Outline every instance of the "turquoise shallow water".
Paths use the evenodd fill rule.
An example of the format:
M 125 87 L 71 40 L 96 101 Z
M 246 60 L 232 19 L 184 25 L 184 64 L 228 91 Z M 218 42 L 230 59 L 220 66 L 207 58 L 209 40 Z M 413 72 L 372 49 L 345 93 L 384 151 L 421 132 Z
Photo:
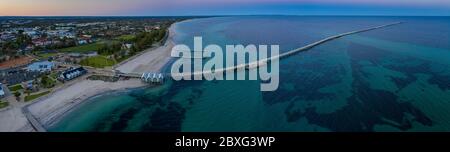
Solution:
M 252 16 L 250 17 L 227 17 L 196 19 L 176 24 L 177 35 L 175 41 L 192 46 L 193 36 L 202 36 L 204 44 L 279 44 L 282 53 L 332 35 L 398 21 L 406 22 L 400 25 L 350 36 L 335 40 L 282 60 L 280 64 L 280 88 L 273 92 L 259 92 L 260 81 L 169 81 L 160 87 L 134 90 L 94 98 L 71 113 L 54 126 L 49 127 L 49 131 L 271 131 L 450 131 L 450 28 L 450 17 L 304 17 L 282 16 Z

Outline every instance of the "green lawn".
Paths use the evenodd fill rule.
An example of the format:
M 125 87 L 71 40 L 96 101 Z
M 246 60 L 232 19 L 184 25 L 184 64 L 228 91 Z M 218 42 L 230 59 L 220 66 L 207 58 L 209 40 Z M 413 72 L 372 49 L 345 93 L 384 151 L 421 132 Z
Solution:
M 6 102 L 0 101 L 0 109 L 7 107 L 9 104 L 10 103 Z
M 45 88 L 51 88 L 55 86 L 56 85 L 56 81 L 48 76 L 44 76 L 46 77 L 42 77 L 41 80 L 41 85 Z
M 137 37 L 134 35 L 123 35 L 118 37 L 115 39 L 122 41 L 132 41 Z
M 37 93 L 39 94 L 34 94 L 27 96 L 25 96 L 25 102 L 27 102 L 38 98 L 48 94 L 51 92 L 49 91 L 45 91 L 47 92 Z
M 22 85 L 18 84 L 8 87 L 11 92 L 16 92 L 14 91 L 22 90 L 23 89 Z
M 92 57 L 84 59 L 81 61 L 80 62 L 81 65 L 94 67 L 97 68 L 102 68 L 112 66 L 116 64 L 117 63 L 113 60 L 106 58 L 108 57 L 100 56 L 94 56 L 96 57 Z
M 102 45 L 102 43 L 100 42 L 96 42 L 98 43 L 95 43 L 83 45 L 72 47 L 61 49 L 60 50 L 60 51 L 65 52 L 78 52 L 80 53 L 92 51 L 97 51 Z
M 53 72 L 48 76 L 56 80 L 56 78 L 57 80 L 59 76 L 57 72 Z

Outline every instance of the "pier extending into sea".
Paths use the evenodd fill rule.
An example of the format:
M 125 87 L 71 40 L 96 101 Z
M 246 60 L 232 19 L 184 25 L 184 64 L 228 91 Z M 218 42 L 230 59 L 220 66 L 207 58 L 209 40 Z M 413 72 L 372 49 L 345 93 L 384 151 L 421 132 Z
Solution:
M 175 76 L 183 77 L 186 76 L 197 76 L 207 74 L 223 73 L 227 71 L 238 70 L 238 71 L 243 70 L 247 70 L 256 68 L 261 66 L 265 66 L 268 62 L 279 59 L 285 58 L 298 53 L 309 50 L 317 46 L 330 41 L 346 36 L 365 32 L 374 30 L 388 27 L 400 24 L 404 22 L 397 22 L 374 27 L 344 33 L 328 37 L 310 44 L 303 47 L 299 48 L 274 56 L 264 59 L 256 61 L 249 63 L 237 65 L 232 67 L 228 67 L 219 69 L 215 69 L 214 71 L 201 71 L 181 73 Z M 154 82 L 161 83 L 161 79 L 150 78 L 146 75 L 152 74 L 154 76 L 158 75 L 164 79 L 163 77 L 174 76 L 173 74 L 168 73 L 148 72 L 143 73 L 122 73 L 118 74 L 119 76 L 136 78 L 140 78 L 144 81 L 154 83 Z

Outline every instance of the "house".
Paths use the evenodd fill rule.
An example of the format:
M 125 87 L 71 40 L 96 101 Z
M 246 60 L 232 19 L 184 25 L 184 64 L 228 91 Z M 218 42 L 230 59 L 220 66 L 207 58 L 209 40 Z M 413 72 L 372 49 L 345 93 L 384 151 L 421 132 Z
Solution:
M 122 45 L 122 48 L 126 50 L 131 49 L 132 46 L 134 46 L 130 43 L 126 43 Z
M 14 39 L 16 37 L 14 35 L 8 32 L 3 32 L 0 37 L 0 39 L 7 41 L 10 40 Z
M 30 51 L 34 49 L 34 46 L 32 45 L 27 45 L 24 50 L 26 51 Z
M 47 61 L 42 61 L 40 62 L 36 62 L 29 65 L 28 65 L 26 69 L 30 72 L 31 71 L 47 72 L 52 70 L 54 68 L 55 64 L 53 62 Z
M 39 33 L 37 31 L 31 30 L 26 30 L 28 31 L 24 31 L 24 35 L 25 34 L 31 37 L 35 37 L 38 36 Z
M 36 39 L 32 40 L 32 43 L 36 46 L 47 46 L 52 44 L 54 43 L 50 40 L 45 39 L 47 38 L 38 38 L 40 39 Z
M 45 51 L 41 51 L 41 53 L 58 53 L 58 51 L 54 50 L 43 50 Z
M 83 67 L 79 67 L 77 68 L 71 68 L 65 71 L 60 75 L 60 79 L 67 81 L 74 79 L 87 73 L 87 69 L 86 71 Z
M 25 88 L 25 89 L 29 90 L 33 90 L 33 85 L 34 81 L 32 80 L 25 82 L 25 86 L 24 84 Z
M 70 38 L 75 38 L 76 34 L 72 32 L 71 32 L 68 30 L 51 30 L 46 32 L 48 36 L 54 37 L 58 37 L 62 39 L 65 37 Z
M 90 51 L 86 53 L 85 52 L 85 56 L 89 57 L 93 57 L 98 56 L 98 55 L 97 51 Z
M 2 74 L 0 74 L 0 82 L 4 83 L 5 84 L 16 84 L 31 80 L 33 80 L 40 77 L 43 73 L 39 72 L 30 72 L 26 71 L 26 69 L 21 67 L 17 67 L 15 68 L 11 68 L 4 70 L 0 70 Z
M 76 34 L 72 32 L 69 32 L 63 31 L 58 33 L 60 38 L 63 39 L 64 37 L 69 38 L 75 38 L 76 36 Z
M 145 82 L 150 83 L 162 84 L 164 81 L 164 77 L 162 73 L 143 73 L 141 77 L 141 80 Z
M 73 58 L 79 58 L 83 56 L 81 53 L 73 52 L 75 53 L 69 53 L 68 55 Z
M 83 35 L 79 37 L 77 41 L 78 41 L 78 45 L 86 44 L 91 43 L 91 36 L 89 35 Z
M 159 30 L 162 28 L 158 25 L 153 25 L 155 26 L 145 26 L 144 29 L 146 32 L 151 32 L 153 30 Z
M 92 35 L 82 35 L 81 38 L 86 39 L 88 40 L 92 38 Z
M 146 27 L 144 28 L 145 32 L 151 32 L 152 31 L 152 27 L 148 26 L 144 26 Z
M 160 30 L 162 28 L 158 25 L 157 25 L 152 28 L 155 30 Z
M 78 45 L 81 45 L 89 43 L 86 41 L 88 40 L 81 39 L 79 40 L 78 41 Z

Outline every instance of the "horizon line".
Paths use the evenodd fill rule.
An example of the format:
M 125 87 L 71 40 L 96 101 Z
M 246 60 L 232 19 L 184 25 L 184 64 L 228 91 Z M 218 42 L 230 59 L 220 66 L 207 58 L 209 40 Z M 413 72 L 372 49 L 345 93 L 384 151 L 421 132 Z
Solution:
M 382 14 L 378 15 L 372 14 L 371 15 L 367 14 L 339 14 L 335 15 L 329 14 L 306 14 L 302 15 L 288 14 L 245 14 L 241 15 L 232 14 L 228 15 L 20 15 L 16 16 L 12 15 L 6 15 L 0 16 L 1 17 L 217 17 L 238 16 L 339 16 L 343 16 L 341 17 L 350 16 L 373 17 L 450 17 L 450 15 L 392 15 Z

